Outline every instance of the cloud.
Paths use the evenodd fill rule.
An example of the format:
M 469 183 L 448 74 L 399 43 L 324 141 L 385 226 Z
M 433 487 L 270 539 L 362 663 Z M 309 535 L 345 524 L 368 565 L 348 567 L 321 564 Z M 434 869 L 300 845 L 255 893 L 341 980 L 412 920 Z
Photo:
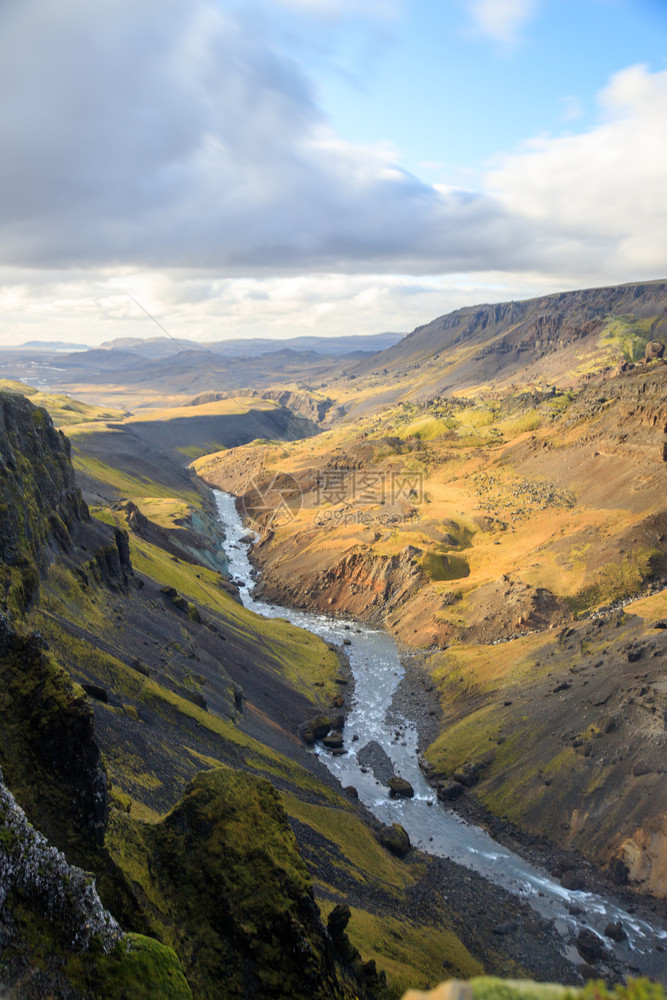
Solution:
M 470 12 L 476 27 L 481 33 L 501 43 L 514 43 L 518 40 L 521 29 L 534 13 L 537 7 L 537 0 L 470 0 Z
M 156 272 L 115 273 L 89 271 L 27 273 L 19 271 L 0 271 L 0 341 L 4 346 L 34 339 L 97 343 L 126 336 L 151 337 L 161 333 L 130 298 L 128 291 L 175 336 L 203 341 L 256 336 L 280 338 L 303 335 L 329 335 L 371 333 L 389 330 L 407 332 L 424 321 L 462 305 L 526 297 L 562 289 L 562 278 L 492 272 L 420 278 L 402 275 L 365 275 L 319 274 L 264 278 L 200 278 Z M 577 281 L 569 277 L 567 286 L 574 287 Z
M 354 15 L 355 17 L 376 18 L 384 20 L 392 20 L 398 17 L 404 6 L 405 0 L 365 0 L 364 4 L 360 5 L 357 0 L 273 0 L 280 6 L 302 13 L 330 16 L 343 16 Z
M 500 211 L 488 197 L 452 190 L 444 194 L 400 169 L 389 149 L 347 144 L 333 134 L 315 104 L 310 85 L 297 66 L 262 34 L 262 24 L 216 8 L 207 0 L 167 0 L 156 20 L 153 0 L 69 0 L 55 7 L 44 0 L 28 0 L 24 4 L 4 9 L 0 23 L 0 91 L 4 112 L 0 126 L 0 236 L 4 262 L 46 266 L 120 264 L 225 268 L 233 271 L 403 267 L 419 260 L 483 263 L 483 248 Z
M 667 246 L 663 238 L 667 223 L 667 196 L 664 179 L 667 175 L 667 140 L 664 129 L 667 112 L 667 70 L 652 74 L 645 66 L 637 65 L 617 73 L 598 97 L 603 117 L 595 127 L 579 135 L 535 139 L 516 154 L 503 158 L 500 167 L 487 178 L 487 189 L 510 215 L 520 215 L 530 227 L 532 242 L 542 266 L 556 271 L 574 263 L 590 272 L 628 278 L 638 275 L 656 277 L 667 274 Z
M 616 75 L 601 94 L 599 124 L 578 136 L 542 137 L 499 159 L 473 189 L 426 183 L 402 169 L 391 147 L 346 143 L 332 131 L 321 112 L 308 76 L 279 46 L 255 8 L 240 13 L 212 0 L 163 0 L 157 16 L 154 0 L 61 0 L 25 0 L 0 7 L 0 147 L 0 264 L 29 268 L 195 272 L 241 278 L 305 273 L 416 274 L 498 271 L 589 276 L 592 281 L 667 273 L 665 242 L 667 146 L 663 138 L 667 107 L 667 76 L 637 65 Z M 490 29 L 515 31 L 531 4 L 484 2 L 474 7 Z

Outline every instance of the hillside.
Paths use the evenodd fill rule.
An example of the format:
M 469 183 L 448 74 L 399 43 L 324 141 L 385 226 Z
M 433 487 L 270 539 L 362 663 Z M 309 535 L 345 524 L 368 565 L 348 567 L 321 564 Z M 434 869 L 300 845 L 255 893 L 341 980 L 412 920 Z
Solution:
M 206 498 L 190 485 L 174 491 L 159 480 L 183 474 L 180 466 L 154 456 L 156 480 L 136 481 L 132 499 L 98 501 L 91 514 L 75 484 L 67 440 L 53 428 L 47 414 L 13 393 L 2 397 L 3 496 L 7 503 L 22 490 L 24 518 L 6 527 L 2 673 L 0 763 L 6 784 L 0 865 L 26 857 L 33 833 L 16 818 L 11 792 L 36 828 L 40 850 L 64 852 L 52 875 L 54 898 L 61 899 L 76 865 L 96 875 L 98 898 L 84 878 L 81 889 L 105 921 L 120 925 L 112 941 L 67 937 L 61 904 L 46 907 L 29 868 L 1 912 L 7 931 L 0 955 L 0 978 L 17 999 L 60 989 L 75 1000 L 97 990 L 105 996 L 216 997 L 397 997 L 410 982 L 436 982 L 443 965 L 462 977 L 487 972 L 577 981 L 576 973 L 559 952 L 552 927 L 537 920 L 530 950 L 520 938 L 494 941 L 489 934 L 517 907 L 510 894 L 452 865 L 412 851 L 403 860 L 378 842 L 379 824 L 359 802 L 345 793 L 295 735 L 302 722 L 339 705 L 343 652 L 281 620 L 266 621 L 243 608 L 217 568 L 207 568 L 205 536 L 212 528 Z M 473 925 L 465 918 L 471 892 L 487 916 Z M 99 490 L 112 488 L 114 468 L 109 464 Z M 441 891 L 450 897 L 447 912 L 434 903 Z M 23 476 L 28 467 L 40 474 L 38 483 Z M 351 917 L 336 917 L 338 905 L 350 908 Z
M 349 407 L 352 414 L 361 415 L 373 408 L 403 400 L 420 402 L 440 396 L 503 392 L 528 388 L 571 388 L 598 372 L 642 359 L 647 341 L 664 341 L 667 336 L 667 282 L 661 281 L 561 293 L 530 300 L 462 308 L 419 327 L 393 347 L 346 370 L 345 376 L 327 389 Z
M 397 372 L 412 364 L 413 394 L 425 397 L 421 403 L 403 401 L 351 419 L 370 405 L 361 386 L 342 423 L 306 443 L 249 446 L 198 460 L 194 467 L 205 480 L 239 495 L 260 537 L 253 550 L 266 598 L 383 625 L 420 656 L 440 703 L 442 735 L 422 743 L 432 779 L 440 787 L 469 764 L 476 776 L 457 807 L 471 815 L 502 819 L 565 848 L 577 847 L 596 863 L 639 889 L 664 897 L 667 891 L 664 760 L 665 633 L 653 626 L 667 615 L 663 592 L 667 578 L 667 371 L 659 332 L 665 284 L 550 297 L 542 325 L 539 302 L 460 313 L 417 331 L 392 350 Z M 480 314 L 498 316 L 490 341 L 549 325 L 557 312 L 559 337 L 544 349 L 539 379 L 567 369 L 567 387 L 536 388 L 532 380 L 502 389 L 517 358 L 473 391 L 471 369 L 461 369 L 452 396 L 433 395 L 432 366 L 413 359 L 459 337 L 465 315 L 470 338 L 480 338 Z M 647 325 L 624 349 L 640 359 L 629 364 L 606 354 L 572 380 L 573 344 L 600 344 L 610 298 L 620 310 L 633 302 Z M 634 618 L 633 597 L 656 595 Z M 587 323 L 596 329 L 578 335 Z

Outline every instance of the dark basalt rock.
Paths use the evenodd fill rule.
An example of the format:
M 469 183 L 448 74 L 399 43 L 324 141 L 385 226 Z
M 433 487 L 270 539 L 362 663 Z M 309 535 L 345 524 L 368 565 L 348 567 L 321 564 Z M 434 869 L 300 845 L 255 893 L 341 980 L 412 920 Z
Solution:
M 585 889 L 585 879 L 582 873 L 572 870 L 568 870 L 561 876 L 561 885 L 569 891 L 579 891 Z
M 466 787 L 472 787 L 479 781 L 479 768 L 474 763 L 466 763 L 462 768 L 454 772 L 453 777 L 454 781 Z
M 438 784 L 436 790 L 438 799 L 445 802 L 454 800 L 460 797 L 464 791 L 464 787 L 461 783 L 452 780 Z
M 577 949 L 584 960 L 590 964 L 594 964 L 610 957 L 610 953 L 603 940 L 594 932 L 588 928 L 582 928 L 577 935 L 576 943 Z
M 615 922 L 610 922 L 606 925 L 604 933 L 606 937 L 617 942 L 623 942 L 627 937 L 626 932 L 620 920 Z
M 411 844 L 408 833 L 399 823 L 395 823 L 390 826 L 383 827 L 377 835 L 380 843 L 392 853 L 399 857 L 403 857 L 408 853 L 411 848 Z
M 299 734 L 304 743 L 311 745 L 328 735 L 332 727 L 330 716 L 320 715 L 299 726 Z
M 388 784 L 390 791 L 390 796 L 393 798 L 412 798 L 414 795 L 414 787 L 406 780 L 399 776 L 396 776 L 389 779 Z
M 621 886 L 627 885 L 629 880 L 629 869 L 627 864 L 619 857 L 613 857 L 610 861 L 608 867 L 610 877 L 615 884 Z

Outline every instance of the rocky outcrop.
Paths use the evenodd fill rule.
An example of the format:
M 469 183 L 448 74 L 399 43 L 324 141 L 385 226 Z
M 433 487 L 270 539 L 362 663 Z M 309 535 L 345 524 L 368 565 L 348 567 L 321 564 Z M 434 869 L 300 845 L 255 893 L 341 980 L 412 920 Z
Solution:
M 61 846 L 78 844 L 84 859 L 88 849 L 102 844 L 107 820 L 107 781 L 95 735 L 93 712 L 82 690 L 74 685 L 66 671 L 49 656 L 39 633 L 25 634 L 17 631 L 7 616 L 0 613 L 0 717 L 3 721 L 4 738 L 0 743 L 0 760 L 13 790 L 32 817 L 39 816 L 41 827 L 52 841 Z
M 351 614 L 370 621 L 384 621 L 386 614 L 413 595 L 427 581 L 419 562 L 420 550 L 408 545 L 399 555 L 389 556 L 376 554 L 367 547 L 352 550 L 334 563 L 314 574 L 304 574 L 302 578 L 268 575 L 260 585 L 263 594 L 269 599 L 344 614 Z M 263 555 L 261 542 L 255 551 L 260 561 Z
M 34 406 L 25 398 L 16 394 L 0 392 L 0 562 L 10 566 L 32 559 L 40 559 L 44 547 L 48 541 L 66 550 L 69 544 L 70 531 L 74 522 L 88 518 L 88 510 L 76 486 L 67 437 L 54 428 L 50 417 L 44 409 Z
M 65 934 L 68 946 L 75 950 L 86 950 L 94 936 L 98 937 L 105 953 L 121 938 L 120 927 L 104 907 L 95 889 L 95 883 L 90 874 L 70 865 L 63 854 L 49 843 L 43 835 L 34 829 L 4 783 L 3 775 L 0 770 L 0 912 L 4 909 L 9 895 L 15 893 L 27 899 L 52 920 L 57 920 L 60 931 Z
M 137 831 L 144 848 L 136 853 L 142 860 L 141 882 L 146 888 L 144 903 L 147 913 L 161 927 L 169 927 L 177 952 L 198 983 L 198 996 L 204 1000 L 218 1000 L 222 981 L 226 984 L 226 995 L 291 997 L 295 1000 L 332 1000 L 350 995 L 340 986 L 329 941 L 313 896 L 312 885 L 277 792 L 267 780 L 228 768 L 199 773 L 171 813 L 156 826 L 142 825 Z
M 125 935 L 98 895 L 94 878 L 90 873 L 70 864 L 64 855 L 31 825 L 6 785 L 0 770 L 0 994 L 18 1000 L 57 996 L 73 1000 L 102 995 L 108 1000 L 123 1000 L 130 995 L 137 1000 L 148 1000 L 159 995 L 162 1000 L 192 1000 L 192 995 L 175 954 L 170 948 L 136 934 Z

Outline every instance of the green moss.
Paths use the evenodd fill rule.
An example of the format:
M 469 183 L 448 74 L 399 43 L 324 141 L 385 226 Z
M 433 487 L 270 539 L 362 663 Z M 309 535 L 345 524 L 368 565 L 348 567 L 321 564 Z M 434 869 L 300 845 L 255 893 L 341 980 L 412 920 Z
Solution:
M 567 987 L 551 984 L 543 984 L 526 981 L 506 980 L 493 977 L 477 977 L 471 981 L 475 1000 L 565 1000 L 569 997 L 573 997 L 579 991 L 574 991 Z
M 464 557 L 453 554 L 431 551 L 426 553 L 421 560 L 421 567 L 429 578 L 434 581 L 449 581 L 466 578 L 470 575 L 470 566 Z
M 378 883 L 384 883 L 384 887 L 390 891 L 413 884 L 421 872 L 421 865 L 408 865 L 398 860 L 381 847 L 369 828 L 342 800 L 330 807 L 302 801 L 290 793 L 281 793 L 288 814 L 313 829 L 338 849 L 331 857 L 356 880 L 363 883 L 370 876 Z
M 651 331 L 654 321 L 654 317 L 640 319 L 633 316 L 624 316 L 620 317 L 614 317 L 609 320 L 599 340 L 600 346 L 611 349 L 625 360 L 629 362 L 634 362 L 639 360 L 643 357 L 646 345 L 651 338 Z
M 152 929 L 178 952 L 196 996 L 204 1000 L 251 995 L 281 998 L 326 998 L 336 994 L 333 969 L 327 956 L 326 939 L 313 901 L 311 884 L 278 795 L 268 781 L 230 769 L 219 769 L 200 773 L 190 785 L 183 800 L 156 825 L 135 823 L 118 813 L 109 839 L 116 861 L 131 879 Z
M 122 471 L 92 456 L 83 454 L 74 444 L 72 450 L 72 461 L 75 469 L 111 487 L 124 497 L 139 502 L 143 497 L 158 498 L 171 498 L 175 496 L 198 507 L 201 501 L 199 494 L 193 489 L 176 489 L 172 486 L 165 486 L 158 482 L 147 477 L 138 477 Z
M 452 977 L 463 978 L 478 975 L 483 971 L 481 964 L 469 953 L 465 946 L 453 932 L 443 927 L 422 926 L 407 920 L 394 918 L 384 914 L 373 914 L 356 907 L 351 907 L 352 916 L 347 928 L 347 933 L 353 945 L 361 951 L 364 959 L 374 959 L 379 967 L 385 971 L 388 981 L 387 996 L 398 1000 L 408 988 L 417 986 L 434 985 L 443 978 L 443 967 Z
M 136 934 L 128 934 L 124 940 L 118 943 L 108 955 L 100 954 L 71 959 L 69 965 L 71 981 L 79 980 L 86 992 L 93 992 L 107 1000 L 157 1000 L 192 1000 L 192 993 L 182 970 L 180 962 L 172 949 L 150 938 Z

